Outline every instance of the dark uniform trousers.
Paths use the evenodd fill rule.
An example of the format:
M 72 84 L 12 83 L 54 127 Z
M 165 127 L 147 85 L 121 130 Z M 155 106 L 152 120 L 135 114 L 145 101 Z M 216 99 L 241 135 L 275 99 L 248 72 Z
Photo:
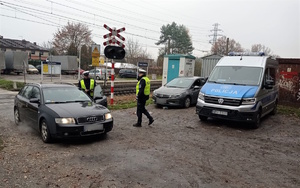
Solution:
M 138 124 L 141 124 L 142 122 L 142 114 L 145 114 L 149 120 L 150 120 L 154 119 L 152 117 L 146 109 L 145 107 L 146 103 L 146 102 L 149 98 L 149 96 L 146 97 L 141 99 L 138 99 L 137 106 L 137 110 Z

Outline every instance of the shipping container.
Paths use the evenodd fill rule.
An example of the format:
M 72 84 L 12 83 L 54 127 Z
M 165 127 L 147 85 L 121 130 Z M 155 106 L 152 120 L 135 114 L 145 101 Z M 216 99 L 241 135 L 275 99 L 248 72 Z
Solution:
M 0 52 L 0 68 L 1 72 L 4 71 L 5 67 L 6 67 L 5 64 L 5 53 L 4 52 Z
M 78 69 L 77 56 L 49 56 L 48 59 L 48 61 L 59 62 L 61 63 L 61 73 L 64 74 L 75 74 Z
M 11 51 L 6 51 L 5 54 L 5 73 L 8 74 L 12 72 L 19 74 L 19 73 L 23 73 L 28 67 L 28 54 L 27 52 Z
M 283 105 L 286 105 L 300 108 L 300 59 L 285 58 L 278 58 L 279 66 L 279 75 L 280 79 L 279 80 L 279 103 Z
M 202 60 L 201 73 L 201 77 L 208 77 L 212 71 L 213 69 L 221 58 L 224 56 L 221 55 L 209 55 L 201 58 Z

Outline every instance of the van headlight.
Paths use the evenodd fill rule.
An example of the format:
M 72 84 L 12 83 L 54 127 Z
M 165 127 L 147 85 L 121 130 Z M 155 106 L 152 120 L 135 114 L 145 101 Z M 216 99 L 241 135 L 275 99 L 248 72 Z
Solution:
M 245 105 L 254 105 L 256 102 L 256 98 L 244 98 L 246 99 L 242 99 L 242 104 Z
M 112 117 L 111 113 L 106 113 L 105 116 L 105 120 L 113 119 L 112 118 Z
M 200 92 L 199 91 L 198 97 L 199 99 L 204 101 L 204 93 Z
M 73 118 L 55 118 L 55 122 L 58 124 L 75 124 L 75 119 Z

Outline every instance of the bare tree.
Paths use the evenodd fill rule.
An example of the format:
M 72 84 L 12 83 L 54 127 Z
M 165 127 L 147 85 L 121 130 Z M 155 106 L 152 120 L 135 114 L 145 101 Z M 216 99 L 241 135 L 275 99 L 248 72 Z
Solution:
M 47 42 L 44 41 L 40 46 L 50 51 L 48 52 L 52 55 L 58 55 L 58 52 L 55 50 L 51 41 L 47 41 Z
M 267 55 L 271 56 L 275 58 L 279 58 L 280 56 L 273 53 L 270 48 L 266 47 L 265 45 L 259 44 L 254 44 L 253 46 L 252 44 L 251 51 L 252 52 L 263 52 Z
M 146 61 L 150 60 L 150 55 L 147 51 L 147 50 L 142 48 L 137 40 L 135 41 L 131 38 L 129 38 L 126 42 L 125 48 L 126 54 L 126 59 L 127 63 L 135 64 L 140 61 Z
M 272 53 L 270 48 L 267 47 L 263 45 L 259 44 L 254 44 L 253 46 L 252 44 L 251 51 L 252 52 L 264 52 L 266 55 L 270 55 Z
M 69 23 L 68 21 L 68 24 L 62 28 L 60 29 L 54 34 L 53 45 L 56 51 L 60 54 L 65 54 L 70 50 L 68 49 L 73 48 L 78 49 L 78 47 L 84 45 L 91 46 L 92 41 L 91 36 L 91 30 L 89 30 L 87 26 L 81 23 Z
M 211 49 L 211 53 L 215 54 L 224 55 L 228 55 L 226 54 L 227 50 L 227 39 L 224 35 L 223 37 L 219 38 L 212 47 Z M 240 44 L 233 39 L 230 39 L 228 45 L 228 52 L 242 52 L 243 50 L 243 49 Z

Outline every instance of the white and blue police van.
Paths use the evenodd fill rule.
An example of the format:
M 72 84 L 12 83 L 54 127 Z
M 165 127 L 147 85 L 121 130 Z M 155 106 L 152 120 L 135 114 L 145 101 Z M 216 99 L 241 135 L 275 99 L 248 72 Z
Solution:
M 278 71 L 278 61 L 268 56 L 264 56 L 264 53 L 235 53 L 231 52 L 228 56 L 221 58 L 209 76 L 207 81 L 200 91 L 197 100 L 196 111 L 201 121 L 205 121 L 209 118 L 214 118 L 238 121 L 247 122 L 255 128 L 259 127 L 261 123 L 261 118 L 269 113 L 275 114 L 277 110 L 278 98 L 278 85 L 276 79 L 276 75 Z

